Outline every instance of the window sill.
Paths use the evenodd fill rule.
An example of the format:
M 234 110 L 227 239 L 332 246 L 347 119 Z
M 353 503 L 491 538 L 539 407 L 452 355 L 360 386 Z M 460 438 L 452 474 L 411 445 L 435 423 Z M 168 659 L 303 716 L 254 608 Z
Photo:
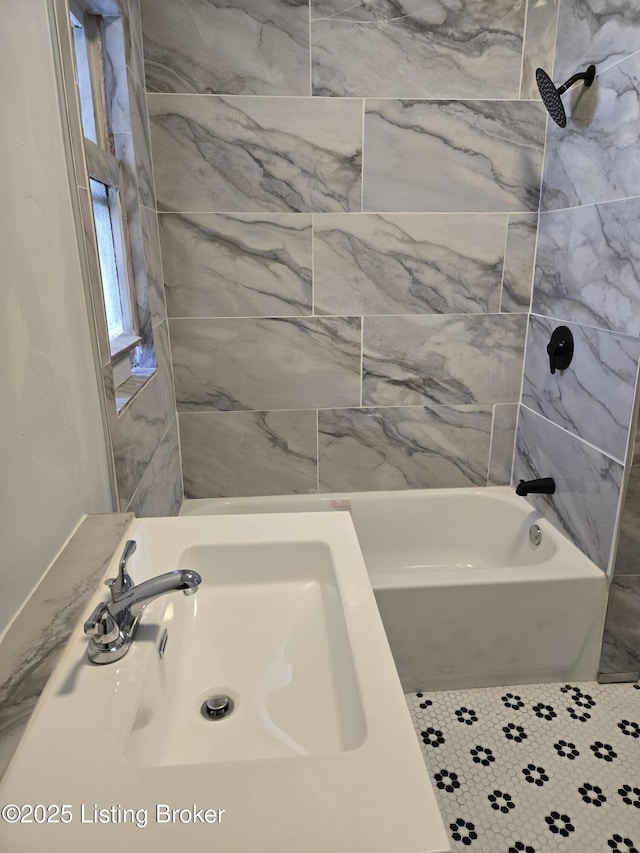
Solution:
M 119 416 L 129 402 L 130 403 L 134 398 L 155 374 L 157 368 L 140 368 L 135 370 L 129 378 L 115 389 L 115 399 L 116 410 Z
M 125 333 L 117 336 L 117 337 L 110 339 L 110 351 L 112 360 L 115 360 L 128 353 L 136 347 L 141 341 L 141 337 L 135 334 Z

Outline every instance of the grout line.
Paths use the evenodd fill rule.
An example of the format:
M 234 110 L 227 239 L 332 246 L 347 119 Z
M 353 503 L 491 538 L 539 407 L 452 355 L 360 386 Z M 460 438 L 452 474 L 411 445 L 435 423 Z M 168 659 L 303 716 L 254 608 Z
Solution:
M 510 215 L 538 215 L 539 210 L 490 210 L 462 211 L 430 210 L 408 211 L 386 210 L 338 211 L 324 210 L 290 211 L 275 211 L 195 210 L 157 210 L 157 216 L 211 216 L 276 218 L 293 216 L 294 217 L 310 216 L 314 214 L 332 216 L 384 216 L 450 216 L 454 217 L 465 216 L 492 216 L 496 217 Z M 611 201 L 619 201 L 635 199 L 640 197 L 636 196 Z M 555 213 L 557 210 L 550 210 L 543 213 Z M 598 202 L 594 204 L 601 204 L 609 202 Z
M 561 208 L 553 208 L 546 210 L 539 210 L 539 216 L 546 216 L 568 211 L 577 211 L 586 208 L 597 207 L 629 201 L 632 201 L 640 199 L 640 195 L 635 195 L 633 196 L 628 196 L 612 199 L 606 199 L 601 201 L 581 203 Z
M 218 315 L 209 316 L 167 317 L 169 321 L 192 321 L 205 320 L 209 321 L 226 320 L 297 320 L 360 319 L 364 317 L 375 318 L 412 318 L 417 319 L 426 318 L 473 317 L 495 317 L 510 318 L 528 315 L 525 310 L 518 312 L 461 312 L 439 313 L 395 313 L 391 314 L 369 313 L 319 314 L 273 315 L 222 316 Z M 164 321 L 160 320 L 156 325 Z
M 537 417 L 541 419 L 570 436 L 574 440 L 586 446 L 604 456 L 624 468 L 624 463 L 623 461 L 600 448 L 583 438 L 577 435 L 566 428 L 549 419 L 548 417 L 537 412 L 524 403 L 520 403 L 521 407 Z
M 555 73 L 555 67 L 558 50 L 557 42 L 558 38 L 559 29 L 560 7 L 559 9 L 560 0 L 556 3 L 555 17 L 553 31 L 553 35 L 551 47 L 552 48 L 549 59 L 550 74 L 552 78 Z
M 178 444 L 178 458 L 180 469 L 180 478 L 181 500 L 180 509 L 178 513 L 179 514 L 185 501 L 184 478 L 183 456 L 182 447 L 182 442 L 180 426 L 180 417 L 176 407 L 175 419 Z M 174 404 L 175 402 L 175 390 L 174 392 Z
M 527 43 L 527 26 L 529 22 L 529 13 L 532 0 L 526 0 L 525 9 L 525 13 L 523 33 L 521 59 L 520 76 L 519 95 L 522 99 L 524 78 L 525 56 Z
M 295 408 L 266 407 L 255 409 L 217 410 L 213 409 L 209 410 L 187 411 L 179 410 L 177 414 L 181 417 L 193 415 L 214 415 L 219 416 L 278 412 L 279 413 L 292 413 L 322 411 L 378 410 L 407 410 L 411 411 L 444 409 L 458 411 L 462 413 L 467 411 L 474 412 L 479 410 L 488 411 L 495 405 L 518 405 L 518 401 L 501 401 L 497 403 L 488 402 L 471 404 L 443 403 L 431 403 L 427 402 L 417 405 L 384 405 L 372 404 L 360 405 L 356 404 L 350 405 L 322 406 L 318 407 L 306 406 Z
M 319 444 L 319 411 L 320 410 L 316 409 L 316 473 L 316 491 L 318 494 L 320 490 L 319 487 L 319 469 L 320 465 Z
M 339 17 L 354 9 L 360 8 L 376 0 L 363 0 L 363 1 L 326 17 L 312 18 L 313 22 L 325 22 L 354 24 L 361 26 L 376 26 L 381 28 L 389 24 L 398 22 L 410 18 L 418 16 L 435 9 L 440 10 L 442 3 L 430 3 L 411 13 L 385 18 L 367 21 Z
M 316 316 L 315 301 L 316 290 L 315 285 L 315 216 L 313 213 L 311 216 L 311 285 L 312 289 L 311 296 L 311 316 Z
M 254 320 L 258 321 L 271 320 L 316 320 L 339 319 L 358 319 L 361 315 L 353 313 L 349 314 L 306 314 L 284 315 L 244 315 L 240 316 L 234 315 L 218 315 L 208 316 L 168 317 L 167 319 L 171 321 L 188 321 L 192 320 L 196 321 L 201 320 L 213 321 L 222 320 Z M 382 316 L 449 316 L 447 315 L 379 315 Z
M 543 109 L 541 98 L 487 97 L 470 97 L 466 96 L 454 97 L 433 96 L 429 97 L 404 96 L 400 95 L 388 96 L 354 95 L 337 96 L 333 95 L 313 95 L 313 102 L 325 101 L 337 104 L 344 102 L 367 99 L 377 101 L 391 101 L 436 103 L 441 102 L 453 103 L 468 102 L 476 103 L 493 102 L 521 104 L 527 103 L 539 105 Z M 213 98 L 227 101 L 233 99 L 252 99 L 261 101 L 272 100 L 298 100 L 309 102 L 309 96 L 305 94 L 294 95 L 226 94 L 218 93 L 214 94 L 202 93 L 168 93 L 146 92 L 147 98 Z
M 525 336 L 523 355 L 523 368 L 522 372 L 519 399 L 517 403 L 517 410 L 514 437 L 513 451 L 512 456 L 511 463 L 510 484 L 513 484 L 514 479 L 517 451 L 517 439 L 519 431 L 521 412 L 523 407 L 522 398 L 522 391 L 524 376 L 524 370 L 529 323 L 527 321 L 527 330 Z
M 490 483 L 491 465 L 491 461 L 493 445 L 494 430 L 495 426 L 496 414 L 496 404 L 493 404 L 492 409 L 492 415 L 490 435 L 490 439 L 488 456 L 487 469 L 486 484 L 488 487 Z
M 361 147 L 361 212 L 364 212 L 364 180 L 365 146 L 365 130 L 366 108 L 366 99 L 363 99 L 362 104 L 362 124 Z
M 359 0 L 359 1 L 350 6 L 324 18 L 316 18 L 312 20 L 329 20 L 354 9 L 362 7 L 367 5 L 372 2 L 375 2 L 375 0 Z
M 617 330 L 589 324 L 574 320 L 543 313 L 534 312 L 530 306 L 529 313 L 529 317 L 538 317 L 542 319 L 547 319 L 555 322 L 572 325 L 578 327 L 616 336 L 630 339 L 636 341 L 638 340 L 638 335 L 630 332 L 622 332 Z
M 364 344 L 364 322 L 365 318 L 363 314 L 360 319 L 361 321 L 360 350 L 360 407 L 363 408 L 363 366 Z
M 309 62 L 309 97 L 313 97 L 313 73 L 312 50 L 312 35 L 311 0 L 308 1 L 308 13 L 309 17 L 308 30 L 309 42 L 308 46 Z
M 502 275 L 500 285 L 499 313 L 502 313 L 502 307 L 504 291 L 504 286 L 505 274 L 507 263 L 507 252 L 510 221 L 510 216 L 506 215 L 506 222 L 504 244 L 503 254 Z
M 514 437 L 514 442 L 511 469 L 511 482 L 513 482 L 517 453 L 517 439 L 519 430 L 522 407 L 529 408 L 524 406 L 523 399 L 523 394 L 528 342 L 529 338 L 530 322 L 535 286 L 535 274 L 540 227 L 540 217 L 543 189 L 544 185 L 545 163 L 549 125 L 549 118 L 547 117 L 545 129 L 545 137 L 543 151 L 543 158 L 540 176 L 538 199 L 538 208 L 536 212 L 538 219 L 536 225 L 536 234 L 530 296 L 527 317 L 523 350 L 519 400 Z M 556 38 L 557 36 L 557 24 L 556 26 Z
M 597 68 L 596 76 L 599 77 L 621 64 L 632 58 L 636 56 L 640 53 L 640 49 L 629 54 L 618 60 L 612 64 L 600 69 L 601 68 Z
M 627 439 L 625 451 L 623 474 L 617 502 L 612 542 L 607 569 L 607 573 L 610 578 L 614 574 L 619 544 L 623 512 L 627 502 L 628 491 L 632 469 L 638 425 L 640 381 L 640 364 L 639 362 L 635 380 L 633 402 L 627 427 Z

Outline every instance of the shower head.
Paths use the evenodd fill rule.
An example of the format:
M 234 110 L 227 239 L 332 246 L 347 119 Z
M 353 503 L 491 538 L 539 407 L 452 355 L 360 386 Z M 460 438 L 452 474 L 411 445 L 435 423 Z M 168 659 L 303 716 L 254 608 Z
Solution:
M 595 77 L 596 70 L 595 65 L 590 65 L 586 72 L 578 73 L 574 75 L 561 86 L 557 88 L 546 72 L 540 68 L 536 68 L 536 81 L 544 104 L 552 119 L 561 127 L 566 127 L 566 113 L 560 96 L 579 80 L 585 80 L 585 87 L 590 87 Z

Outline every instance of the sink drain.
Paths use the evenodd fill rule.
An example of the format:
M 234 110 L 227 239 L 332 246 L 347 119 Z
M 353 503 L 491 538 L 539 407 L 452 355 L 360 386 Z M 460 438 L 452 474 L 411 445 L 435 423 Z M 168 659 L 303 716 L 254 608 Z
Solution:
M 229 715 L 233 710 L 234 706 L 234 702 L 228 695 L 222 694 L 217 694 L 209 697 L 204 701 L 201 707 L 201 712 L 204 717 L 209 720 L 214 720 L 221 719 Z

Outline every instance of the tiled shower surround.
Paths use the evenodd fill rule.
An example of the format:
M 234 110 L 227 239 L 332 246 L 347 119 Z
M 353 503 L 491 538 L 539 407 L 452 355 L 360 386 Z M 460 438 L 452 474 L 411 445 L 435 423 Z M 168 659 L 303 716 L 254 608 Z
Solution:
M 621 535 L 610 597 L 601 670 L 608 675 L 640 672 L 640 594 L 636 529 L 640 521 L 637 481 L 637 459 L 628 445 L 640 348 L 640 257 L 638 238 L 640 207 L 640 7 L 632 0 L 560 0 L 554 79 L 559 83 L 591 62 L 597 65 L 597 78 L 592 88 L 577 87 L 563 98 L 569 119 L 565 130 L 550 122 L 546 143 L 535 273 L 514 473 L 514 477 L 554 476 L 557 494 L 531 500 L 603 569 L 611 562 L 619 495 L 626 479 L 630 477 L 622 514 Z M 551 376 L 544 351 L 552 330 L 559 325 L 568 325 L 574 335 L 575 353 L 570 369 Z
M 344 0 L 212 0 L 142 0 L 147 94 L 186 498 L 342 490 L 419 488 L 496 484 L 509 482 L 531 285 L 546 117 L 535 88 L 533 67 L 552 58 L 558 8 L 553 1 L 471 0 L 432 3 L 350 2 Z

